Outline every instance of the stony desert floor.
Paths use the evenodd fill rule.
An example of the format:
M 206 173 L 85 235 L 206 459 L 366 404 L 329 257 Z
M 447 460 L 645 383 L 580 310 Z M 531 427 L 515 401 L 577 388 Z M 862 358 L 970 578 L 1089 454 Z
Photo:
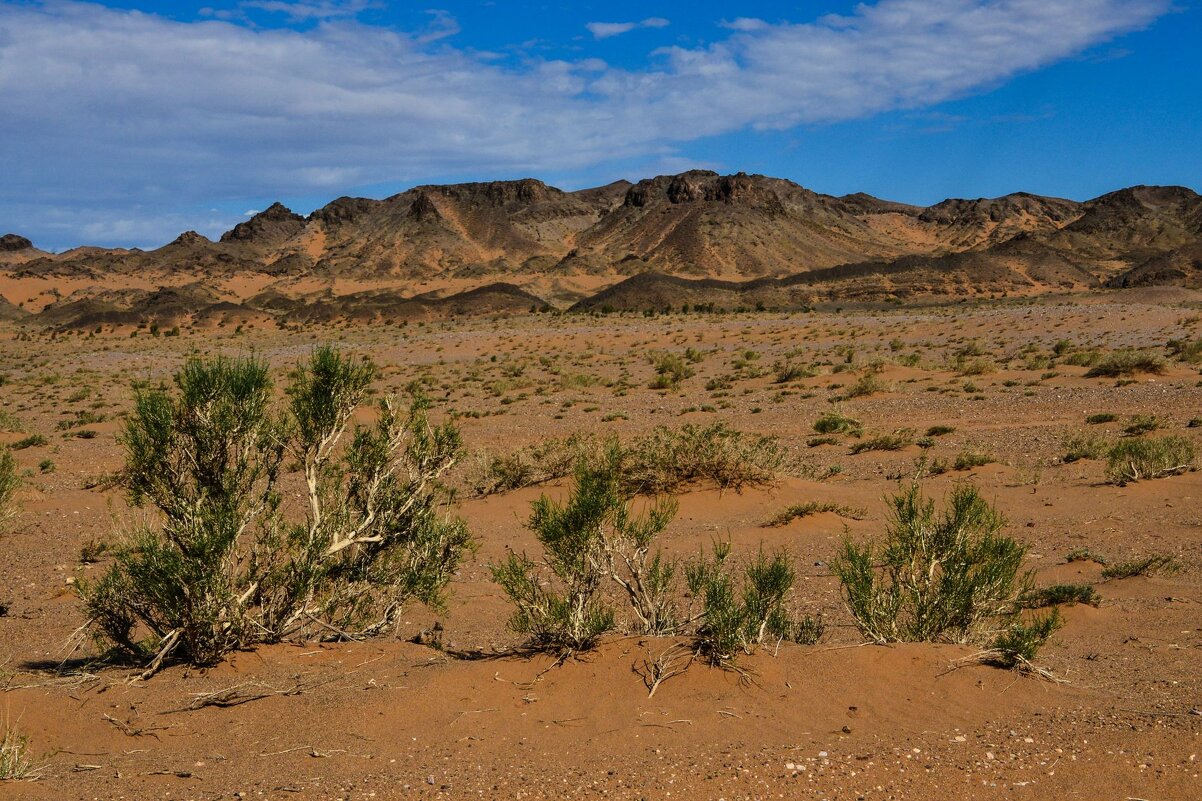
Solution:
M 0 782 L 0 799 L 349 799 L 432 798 L 1197 799 L 1202 792 L 1202 471 L 1119 486 L 1106 480 L 1104 459 L 1064 460 L 1071 436 L 1117 441 L 1136 418 L 1202 446 L 1202 376 L 1198 365 L 1169 357 L 1166 342 L 1202 338 L 1202 294 L 1169 289 L 942 306 L 793 313 L 566 316 L 547 314 L 457 322 L 302 330 L 189 330 L 171 337 L 108 331 L 95 335 L 0 328 L 0 436 L 26 474 L 19 512 L 0 545 L 0 721 L 26 738 L 39 767 L 35 781 Z M 479 547 L 453 581 L 446 611 L 411 607 L 397 636 L 363 641 L 279 645 L 243 653 L 208 671 L 172 666 L 144 682 L 128 667 L 95 663 L 89 644 L 72 648 L 72 635 L 84 621 L 74 587 L 104 569 L 104 547 L 145 518 L 110 480 L 123 462 L 117 434 L 136 385 L 166 381 L 187 353 L 259 354 L 282 375 L 320 341 L 368 354 L 383 368 L 382 392 L 420 381 L 442 415 L 456 416 L 469 453 L 451 480 Z M 619 634 L 561 667 L 544 657 L 451 658 L 455 650 L 503 651 L 519 641 L 505 626 L 510 609 L 487 569 L 509 549 L 536 551 L 526 520 L 539 493 L 565 493 L 565 480 L 485 495 L 475 492 L 486 457 L 581 431 L 633 438 L 661 425 L 718 423 L 779 438 L 789 456 L 773 482 L 736 491 L 700 484 L 686 487 L 662 544 L 671 555 L 692 555 L 716 537 L 729 537 L 737 556 L 762 546 L 788 548 L 799 570 L 791 604 L 798 613 L 821 614 L 828 630 L 816 646 L 781 643 L 740 659 L 741 674 L 695 664 L 650 696 L 637 670 L 671 643 Z M 1038 584 L 1091 583 L 1101 604 L 1063 607 L 1065 623 L 1037 659 L 1056 681 L 960 661 L 977 649 L 949 644 L 864 645 L 826 565 L 843 539 L 870 540 L 885 531 L 885 495 L 915 476 L 936 499 L 958 482 L 972 481 L 1008 518 L 1006 533 L 1026 544 Z M 1165 355 L 1163 373 L 1089 378 L 1070 355 L 1133 347 Z M 1105 578 L 1101 562 L 1065 558 L 1086 549 L 1109 564 L 1155 555 L 1172 556 L 1174 569 L 1126 578 Z M 695 351 L 694 373 L 674 389 L 652 389 L 655 353 Z M 832 409 L 862 421 L 864 436 L 817 443 L 813 422 Z M 777 527 L 764 524 L 787 507 L 813 501 L 839 506 Z M 855 443 L 902 430 L 900 449 L 851 452 Z M 446 652 L 408 641 L 439 621 Z M 871 392 L 845 397 L 863 376 L 876 376 Z M 780 380 L 794 362 L 817 374 Z M 1104 413 L 1113 421 L 1087 425 L 1086 417 Z

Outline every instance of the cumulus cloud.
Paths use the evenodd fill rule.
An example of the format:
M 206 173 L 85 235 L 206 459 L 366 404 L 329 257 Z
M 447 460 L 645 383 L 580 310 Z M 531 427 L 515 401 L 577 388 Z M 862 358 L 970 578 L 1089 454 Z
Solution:
M 353 17 L 376 4 L 367 0 L 323 0 L 319 2 L 289 2 L 285 0 L 248 0 L 240 4 L 244 8 L 254 9 L 286 15 L 290 19 L 297 21 L 323 20 L 341 17 Z
M 1039 68 L 1148 23 L 1169 9 L 1170 0 L 880 0 L 847 16 L 828 16 L 809 23 L 734 23 L 727 37 L 703 48 L 663 48 L 647 69 L 623 70 L 583 56 L 580 61 L 532 60 L 515 67 L 454 46 L 441 37 L 458 26 L 437 13 L 429 30 L 401 33 L 335 14 L 306 30 L 262 29 L 220 20 L 189 22 L 76 2 L 0 4 L 0 152 L 5 153 L 5 175 L 0 187 L 0 218 L 15 230 L 59 236 L 73 221 L 91 218 L 98 236 L 108 221 L 127 221 L 162 208 L 163 242 L 175 235 L 179 210 L 279 196 L 332 195 L 364 186 L 425 180 L 448 175 L 568 174 L 631 159 L 672 158 L 680 143 L 748 128 L 781 128 L 859 118 L 894 109 L 918 109 L 992 86 L 1015 74 Z M 355 3 L 312 2 L 286 6 L 349 7 Z M 47 209 L 57 209 L 62 228 L 48 222 Z M 133 244 L 154 244 L 149 233 Z
M 639 28 L 660 28 L 667 27 L 670 23 L 668 19 L 657 17 L 651 17 L 638 22 L 590 22 L 584 26 L 592 33 L 595 39 L 604 39 L 623 34 Z

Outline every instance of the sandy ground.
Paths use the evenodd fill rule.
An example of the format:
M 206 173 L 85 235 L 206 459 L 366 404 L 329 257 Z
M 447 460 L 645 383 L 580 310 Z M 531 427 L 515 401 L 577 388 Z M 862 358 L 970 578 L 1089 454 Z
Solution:
M 1202 796 L 1202 472 L 1119 487 L 1107 483 L 1102 461 L 1061 462 L 1066 435 L 1089 432 L 1116 439 L 1134 414 L 1157 414 L 1163 431 L 1202 441 L 1199 367 L 1170 361 L 1166 373 L 1125 382 L 1084 376 L 1085 368 L 1041 361 L 1061 339 L 1081 348 L 1162 347 L 1169 339 L 1202 336 L 1202 307 L 1173 296 L 1145 292 L 882 312 L 595 318 L 550 315 L 390 327 L 285 331 L 183 331 L 180 337 L 57 335 L 0 328 L 0 443 L 42 434 L 48 442 L 15 451 L 27 479 L 20 516 L 0 544 L 0 704 L 8 724 L 26 736 L 41 768 L 37 782 L 0 782 L 0 799 L 431 798 L 1197 799 Z M 455 578 L 445 613 L 413 606 L 397 636 L 358 643 L 281 645 L 241 654 L 211 670 L 171 667 L 147 682 L 131 682 L 128 669 L 94 666 L 56 673 L 72 633 L 83 621 L 73 586 L 104 569 L 79 559 L 84 544 L 113 540 L 141 518 L 104 479 L 122 465 L 117 433 L 135 382 L 163 382 L 187 352 L 259 353 L 282 374 L 321 340 L 369 354 L 383 367 L 382 391 L 421 379 L 443 413 L 456 413 L 471 455 L 454 479 L 463 489 L 458 507 L 481 545 Z M 467 490 L 479 450 L 502 451 L 580 430 L 634 436 L 656 426 L 716 422 L 780 437 L 791 458 L 775 484 L 732 492 L 699 485 L 680 495 L 680 512 L 663 539 L 668 553 L 689 556 L 718 536 L 729 536 L 738 555 L 764 544 L 793 552 L 800 576 L 791 603 L 798 613 L 823 613 L 829 632 L 818 646 L 783 644 L 743 659 L 744 676 L 696 664 L 649 696 L 637 669 L 670 643 L 615 635 L 594 653 L 554 669 L 544 657 L 462 661 L 405 640 L 439 620 L 451 647 L 493 649 L 518 643 L 504 623 L 510 610 L 487 570 L 509 548 L 536 549 L 524 522 L 540 492 L 563 493 L 562 482 L 479 498 Z M 1050 682 L 980 665 L 952 669 L 973 648 L 949 645 L 863 646 L 826 565 L 844 536 L 867 540 L 884 531 L 886 493 L 916 471 L 919 458 L 952 460 L 965 449 L 990 453 L 995 463 L 927 478 L 923 488 L 938 498 L 958 481 L 973 481 L 1008 518 L 1007 533 L 1027 544 L 1039 584 L 1091 582 L 1102 603 L 1064 608 L 1066 624 L 1039 656 L 1061 682 Z M 931 447 L 850 454 L 850 440 L 808 448 L 813 420 L 832 407 L 861 420 L 868 434 L 952 425 Z M 1098 563 L 1065 561 L 1079 547 L 1119 560 L 1159 553 L 1172 555 L 1183 568 L 1175 573 L 1105 581 Z M 649 353 L 690 347 L 705 354 L 679 392 L 652 391 Z M 862 520 L 826 512 L 771 529 L 762 523 L 791 503 L 825 500 L 863 510 Z M 983 375 L 958 376 L 948 359 L 973 341 L 1004 366 Z M 831 404 L 876 359 L 887 391 Z M 777 385 L 774 364 L 787 359 L 820 365 L 820 375 Z M 206 695 L 234 687 L 257 699 L 227 707 L 197 706 Z M 1117 414 L 1113 424 L 1086 426 L 1086 415 Z M 729 389 L 705 389 L 724 376 Z

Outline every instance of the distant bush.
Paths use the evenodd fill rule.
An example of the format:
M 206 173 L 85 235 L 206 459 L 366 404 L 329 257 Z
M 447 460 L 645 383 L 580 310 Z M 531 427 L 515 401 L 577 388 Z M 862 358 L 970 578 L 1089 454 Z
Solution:
M 1183 362 L 1191 364 L 1198 364 L 1202 363 L 1202 337 L 1195 340 L 1171 340 L 1167 343 L 1169 350 L 1171 356 Z
M 1146 479 L 1153 479 L 1174 475 L 1191 470 L 1194 466 L 1195 450 L 1192 441 L 1180 436 L 1171 435 L 1157 438 L 1132 438 L 1123 440 L 1112 446 L 1108 454 L 1107 475 L 1112 482 L 1119 484 Z
M 964 450 L 957 455 L 953 463 L 953 468 L 958 471 L 969 470 L 978 467 L 984 466 L 995 461 L 994 457 L 986 453 L 977 451 L 968 450 Z
M 1086 377 L 1115 377 L 1128 376 L 1140 373 L 1161 374 L 1165 372 L 1166 366 L 1163 358 L 1153 353 L 1131 349 L 1119 349 L 1111 352 L 1099 359 L 1086 373 Z
M 15 515 L 15 495 L 20 485 L 21 481 L 15 460 L 11 453 L 8 449 L 0 447 L 0 533 L 4 530 Z
M 729 428 L 725 423 L 713 423 L 705 426 L 687 424 L 677 429 L 658 427 L 647 436 L 634 441 L 623 453 L 623 480 L 627 487 L 640 493 L 659 494 L 673 491 L 683 485 L 696 481 L 708 481 L 724 489 L 740 489 L 745 486 L 770 483 L 785 461 L 785 453 L 775 437 L 745 433 Z
M 1087 424 L 1094 425 L 1109 423 L 1117 420 L 1118 416 L 1112 413 L 1096 413 L 1086 417 L 1085 421 Z
M 684 380 L 693 376 L 695 372 L 686 359 L 677 354 L 669 353 L 657 353 L 650 357 L 655 369 L 656 374 L 650 385 L 652 389 L 677 389 Z
M 443 516 L 446 500 L 438 481 L 460 456 L 459 432 L 450 424 L 434 427 L 426 419 L 427 403 L 420 398 L 403 414 L 390 397 L 379 403 L 374 425 L 350 425 L 376 374 L 375 366 L 322 346 L 293 372 L 284 415 L 272 413 L 272 385 L 265 364 L 252 360 L 190 358 L 175 377 L 175 389 L 139 390 L 122 438 L 126 454 L 124 478 L 133 505 L 153 504 L 162 524 L 142 531 L 115 550 L 114 562 L 100 580 L 80 587 L 90 626 L 101 643 L 156 668 L 169 658 L 200 665 L 215 663 L 232 650 L 285 639 L 367 636 L 391 628 L 411 598 L 437 605 L 471 538 L 463 522 Z M 303 477 L 303 510 L 294 515 L 281 504 L 280 472 L 286 457 L 296 461 Z M 340 454 L 335 452 L 349 427 L 350 438 Z
M 1083 584 L 1059 584 L 1032 590 L 1022 599 L 1022 604 L 1027 608 L 1041 608 L 1066 604 L 1074 604 L 1079 603 L 1096 606 L 1099 602 L 1098 595 L 1092 586 Z
M 930 437 L 937 437 L 947 435 L 956 431 L 955 427 L 946 425 L 933 425 L 928 428 L 925 433 L 925 436 Z
M 889 386 L 876 373 L 866 373 L 847 389 L 844 397 L 851 398 L 866 397 L 877 393 L 889 391 Z
M 810 501 L 806 503 L 791 505 L 765 522 L 763 527 L 782 527 L 797 519 L 821 513 L 832 513 L 851 519 L 860 520 L 864 518 L 865 514 L 864 510 L 829 502 Z
M 842 584 L 844 598 L 863 635 L 876 642 L 923 641 L 982 642 L 1007 651 L 1024 645 L 1023 656 L 1029 660 L 1027 645 L 1044 640 L 1055 624 L 1044 624 L 1032 633 L 1020 621 L 1021 601 L 1030 586 L 1031 574 L 1019 574 L 1027 548 L 1000 534 L 1005 519 L 968 484 L 954 488 L 941 515 L 936 513 L 934 501 L 925 499 L 916 484 L 890 498 L 891 515 L 884 546 L 858 546 L 848 541 L 831 567 Z M 999 631 L 1013 640 L 998 644 L 992 633 Z
M 904 429 L 888 434 L 883 434 L 852 444 L 850 450 L 853 455 L 869 451 L 893 451 L 903 449 L 914 442 L 913 430 Z
M 47 438 L 43 435 L 39 434 L 32 434 L 21 439 L 13 443 L 11 447 L 12 450 L 22 450 L 33 447 L 45 446 L 48 442 Z
M 1108 455 L 1111 445 L 1105 437 L 1089 434 L 1078 433 L 1067 436 L 1064 442 L 1065 453 L 1062 459 L 1065 463 L 1070 463 L 1085 459 L 1101 459 Z
M 813 430 L 820 434 L 848 434 L 859 437 L 862 433 L 862 426 L 859 420 L 835 412 L 826 412 L 813 423 Z
M 786 360 L 786 361 L 777 362 L 774 366 L 776 373 L 775 382 L 781 384 L 790 382 L 804 378 L 809 378 L 817 375 L 814 371 L 800 364 Z
M 1102 576 L 1107 579 L 1121 579 L 1154 574 L 1158 572 L 1175 572 L 1178 568 L 1177 560 L 1172 556 L 1164 554 L 1156 554 L 1109 565 L 1103 570 Z

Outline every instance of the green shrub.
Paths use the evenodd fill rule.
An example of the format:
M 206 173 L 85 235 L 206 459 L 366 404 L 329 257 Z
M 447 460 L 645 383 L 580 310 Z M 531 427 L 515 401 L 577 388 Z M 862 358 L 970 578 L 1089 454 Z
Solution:
M 740 653 L 751 653 L 768 638 L 785 639 L 800 633 L 812 634 L 812 628 L 801 633 L 786 611 L 785 601 L 795 582 L 795 572 L 787 555 L 782 552 L 767 554 L 761 549 L 753 560 L 744 566 L 741 583 L 736 580 L 736 571 L 728 562 L 730 551 L 729 543 L 715 542 L 711 557 L 704 556 L 686 565 L 686 578 L 690 593 L 701 600 L 702 607 L 696 635 L 697 653 L 710 664 L 719 666 L 732 664 Z
M 933 425 L 928 428 L 925 433 L 925 436 L 930 437 L 938 437 L 950 434 L 956 431 L 956 427 L 945 425 Z
M 21 482 L 15 459 L 7 449 L 0 447 L 0 533 L 4 530 L 15 515 L 15 496 Z
M 1169 350 L 1171 356 L 1183 362 L 1191 364 L 1198 364 L 1202 363 L 1202 338 L 1194 340 L 1171 340 L 1167 343 Z
M 877 393 L 889 391 L 889 386 L 876 373 L 866 373 L 859 378 L 845 393 L 845 397 L 850 398 L 866 397 Z
M 1109 423 L 1117 420 L 1118 416 L 1112 413 L 1098 413 L 1089 415 L 1085 419 L 1086 424 L 1095 425 Z
M 857 454 L 869 451 L 895 451 L 904 448 L 913 443 L 913 431 L 906 429 L 887 434 L 883 434 L 864 441 L 853 443 L 850 449 L 851 454 Z
M 11 447 L 12 450 L 23 450 L 32 447 L 45 446 L 48 442 L 47 438 L 43 435 L 39 434 L 32 434 L 21 439 L 13 443 Z
M 775 437 L 739 432 L 722 423 L 713 423 L 705 426 L 687 424 L 677 429 L 659 426 L 647 436 L 637 440 L 623 452 L 623 481 L 630 491 L 646 494 L 660 494 L 670 492 L 695 481 L 708 481 L 724 489 L 740 489 L 745 486 L 770 483 L 784 462 L 785 453 Z
M 1098 605 L 1100 599 L 1092 586 L 1083 584 L 1059 584 L 1032 590 L 1021 600 L 1026 608 L 1041 608 L 1060 605 L 1081 603 L 1094 606 Z
M 863 635 L 879 643 L 898 641 L 978 641 L 990 632 L 1017 626 L 1021 598 L 1030 585 L 1030 574 L 1019 573 L 1027 549 L 1012 539 L 998 534 L 1005 522 L 1000 513 L 985 501 L 973 486 L 964 484 L 954 488 L 941 515 L 936 514 L 934 500 L 925 500 L 916 484 L 887 499 L 892 509 L 884 546 L 858 546 L 847 540 L 840 555 L 832 563 L 832 569 L 840 580 L 845 600 Z
M 1166 366 L 1163 358 L 1153 353 L 1131 349 L 1120 349 L 1109 353 L 1097 361 L 1086 373 L 1086 377 L 1114 377 L 1129 376 L 1139 373 L 1161 374 L 1165 372 Z
M 987 661 L 1000 667 L 1011 669 L 1029 669 L 1038 651 L 1062 623 L 1059 611 L 1054 609 L 1052 613 L 1028 623 L 1016 622 L 996 637 L 987 653 Z
M 659 502 L 645 516 L 633 517 L 630 511 L 631 494 L 622 488 L 620 451 L 610 447 L 601 466 L 581 462 L 576 471 L 574 489 L 564 503 L 557 502 L 544 495 L 534 502 L 529 524 L 544 551 L 543 563 L 536 563 L 523 554 L 510 553 L 504 561 L 491 566 L 492 576 L 516 607 L 508 625 L 517 633 L 529 636 L 528 646 L 564 657 L 593 648 L 600 637 L 615 627 L 615 610 L 603 593 L 603 584 L 609 576 L 622 587 L 644 633 L 657 634 L 669 632 L 677 625 L 672 592 L 675 566 L 650 548 L 655 536 L 667 526 L 677 510 L 674 501 Z
M 1088 548 L 1083 547 L 1071 550 L 1065 557 L 1067 563 L 1082 561 L 1091 561 L 1101 565 L 1106 565 L 1107 561 L 1105 557 Z
M 958 471 L 968 470 L 986 465 L 994 462 L 995 460 L 991 455 L 981 452 L 968 450 L 964 450 L 958 454 L 953 463 L 953 468 Z
M 1183 437 L 1171 435 L 1157 438 L 1135 438 L 1122 440 L 1111 447 L 1108 456 L 1107 475 L 1111 481 L 1120 485 L 1133 481 L 1159 478 L 1178 474 L 1193 469 L 1195 454 L 1193 442 Z
M 822 513 L 832 513 L 855 520 L 862 520 L 865 515 L 865 511 L 830 502 L 811 501 L 803 504 L 795 504 L 786 508 L 763 524 L 764 527 L 782 527 L 796 519 Z
M 802 365 L 786 360 L 787 361 L 778 362 L 773 366 L 776 372 L 775 383 L 781 384 L 790 382 L 804 378 L 809 378 L 815 376 L 815 372 Z
M 815 421 L 813 425 L 814 431 L 820 434 L 848 434 L 859 437 L 862 433 L 862 426 L 859 420 L 835 412 L 826 412 Z
M 1157 554 L 1110 565 L 1104 569 L 1102 574 L 1105 579 L 1121 579 L 1152 574 L 1160 572 L 1174 573 L 1178 568 L 1176 560 L 1173 556 L 1164 554 Z
M 676 390 L 684 380 L 693 376 L 695 372 L 686 360 L 679 355 L 670 353 L 652 354 L 651 359 L 654 365 L 656 374 L 650 385 L 652 389 L 663 389 Z
M 157 668 L 167 657 L 201 665 L 214 663 L 233 650 L 285 639 L 366 636 L 392 627 L 410 598 L 437 605 L 471 538 L 461 520 L 445 518 L 446 498 L 439 479 L 459 458 L 459 432 L 450 424 L 434 427 L 426 419 L 427 403 L 419 398 L 402 414 L 390 397 L 380 401 L 374 425 L 350 425 L 376 374 L 375 366 L 322 346 L 293 372 L 283 415 L 272 411 L 272 384 L 265 364 L 252 360 L 190 358 L 175 377 L 175 389 L 139 390 L 124 429 L 125 481 L 133 505 L 153 504 L 162 525 L 141 531 L 115 551 L 113 564 L 100 580 L 80 587 L 90 626 L 100 643 Z M 298 463 L 304 483 L 302 511 L 281 507 L 280 473 L 286 456 Z M 349 442 L 336 453 L 349 428 Z
M 1144 434 L 1158 429 L 1162 427 L 1162 422 L 1156 415 L 1146 414 L 1132 416 L 1129 423 L 1124 429 L 1124 435 L 1129 436 L 1140 436 Z
M 1085 459 L 1100 459 L 1106 457 L 1111 446 L 1105 437 L 1088 434 L 1072 434 L 1065 439 L 1065 454 L 1061 459 L 1066 463 L 1070 463 Z

